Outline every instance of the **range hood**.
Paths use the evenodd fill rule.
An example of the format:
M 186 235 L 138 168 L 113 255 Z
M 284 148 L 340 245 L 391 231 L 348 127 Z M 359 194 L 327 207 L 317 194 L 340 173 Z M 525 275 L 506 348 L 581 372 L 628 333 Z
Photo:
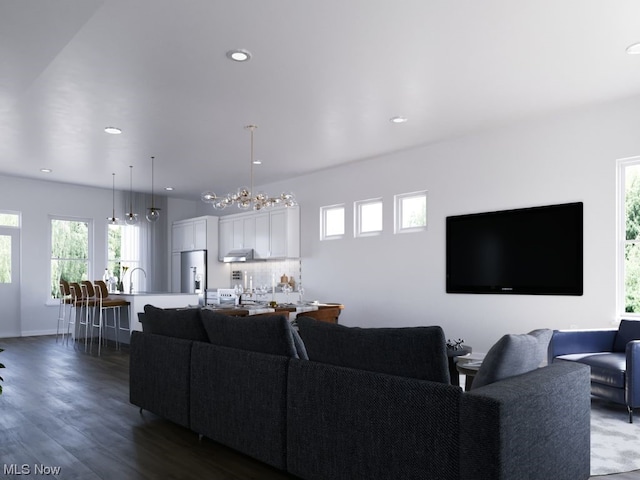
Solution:
M 244 262 L 257 260 L 254 255 L 254 249 L 235 249 L 227 253 L 223 258 L 223 262 Z

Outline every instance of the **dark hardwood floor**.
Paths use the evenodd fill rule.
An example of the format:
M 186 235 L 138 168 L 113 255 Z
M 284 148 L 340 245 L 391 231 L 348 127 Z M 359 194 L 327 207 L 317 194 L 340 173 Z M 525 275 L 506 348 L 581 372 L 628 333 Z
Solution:
M 129 357 L 127 350 L 116 351 L 113 347 L 103 348 L 101 358 L 85 352 L 70 345 L 56 344 L 54 336 L 0 339 L 0 347 L 6 350 L 0 354 L 0 362 L 6 366 L 0 373 L 3 378 L 3 393 L 0 397 L 0 478 L 39 478 L 35 466 L 60 467 L 60 473 L 48 478 L 93 480 L 168 479 L 282 480 L 296 478 L 204 438 L 200 443 L 197 434 L 147 412 L 139 413 L 139 409 L 129 403 L 128 369 Z M 24 464 L 28 467 L 31 475 L 17 475 Z
M 0 358 L 6 367 L 0 373 L 4 380 L 4 392 L 0 397 L 0 478 L 47 478 L 94 480 L 174 479 L 187 480 L 280 480 L 296 478 L 207 439 L 199 441 L 197 434 L 147 412 L 142 413 L 128 401 L 128 369 L 129 357 L 127 349 L 117 351 L 111 346 L 103 349 L 101 358 L 80 349 L 56 343 L 53 336 L 0 339 L 0 347 L 5 349 Z M 592 478 L 612 480 L 639 480 L 640 472 L 636 472 Z M 60 468 L 59 474 L 43 475 L 34 468 Z M 29 470 L 29 475 L 17 475 L 23 468 L 24 464 Z

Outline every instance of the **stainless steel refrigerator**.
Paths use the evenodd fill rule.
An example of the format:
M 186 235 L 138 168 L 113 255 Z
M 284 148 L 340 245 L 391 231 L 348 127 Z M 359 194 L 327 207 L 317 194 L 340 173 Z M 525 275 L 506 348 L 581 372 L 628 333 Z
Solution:
M 196 293 L 200 294 L 204 297 L 207 286 L 207 250 L 197 250 L 181 252 L 181 293 Z

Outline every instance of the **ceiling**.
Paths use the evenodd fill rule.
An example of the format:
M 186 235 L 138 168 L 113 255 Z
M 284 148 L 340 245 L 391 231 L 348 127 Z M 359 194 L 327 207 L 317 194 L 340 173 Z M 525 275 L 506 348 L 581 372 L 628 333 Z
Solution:
M 111 188 L 113 172 L 117 189 L 129 189 L 129 165 L 133 165 L 134 191 L 151 191 L 151 156 L 155 156 L 155 191 L 172 185 L 171 196 L 194 199 L 210 188 L 220 195 L 249 182 L 249 132 L 242 127 L 255 123 L 255 157 L 264 163 L 254 169 L 256 185 L 474 132 L 478 130 L 585 105 L 640 95 L 640 55 L 627 55 L 624 48 L 640 40 L 640 2 L 633 0 L 347 0 L 3 0 L 0 4 L 0 174 Z M 253 59 L 242 64 L 227 59 L 226 51 L 238 48 L 250 50 Z M 105 134 L 107 125 L 122 128 L 122 135 Z M 388 120 L 397 115 L 409 119 L 398 125 Z

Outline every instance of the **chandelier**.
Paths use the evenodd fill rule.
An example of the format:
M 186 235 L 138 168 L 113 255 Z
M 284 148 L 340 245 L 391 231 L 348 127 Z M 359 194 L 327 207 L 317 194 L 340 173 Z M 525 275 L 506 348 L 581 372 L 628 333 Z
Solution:
M 250 130 L 250 187 L 242 186 L 234 193 L 230 193 L 223 197 L 218 197 L 214 192 L 210 191 L 205 192 L 200 196 L 203 202 L 211 204 L 214 209 L 222 209 L 234 205 L 241 209 L 248 209 L 259 210 L 278 205 L 283 205 L 287 207 L 292 207 L 297 205 L 296 199 L 292 193 L 282 193 L 278 196 L 273 197 L 261 192 L 253 194 L 253 179 L 254 153 L 254 132 L 258 127 L 255 125 L 248 125 L 243 128 Z

